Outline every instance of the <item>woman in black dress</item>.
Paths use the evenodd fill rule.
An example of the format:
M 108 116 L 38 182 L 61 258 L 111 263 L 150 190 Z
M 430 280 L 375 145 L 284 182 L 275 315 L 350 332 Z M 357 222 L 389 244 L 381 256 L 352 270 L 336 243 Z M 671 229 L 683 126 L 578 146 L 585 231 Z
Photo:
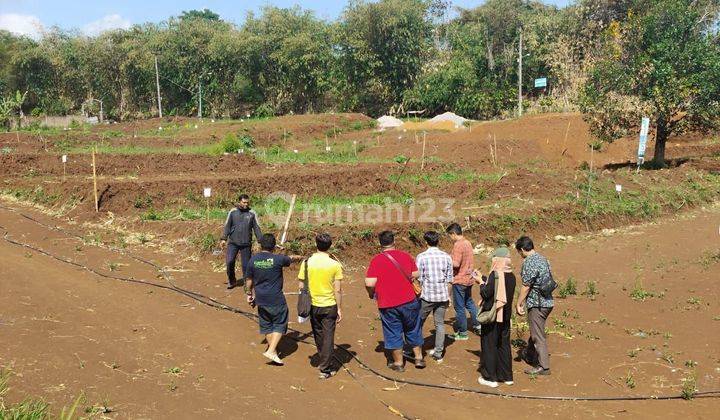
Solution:
M 512 272 L 510 253 L 507 248 L 502 247 L 495 250 L 492 257 L 492 266 L 486 282 L 482 283 L 480 287 L 480 294 L 482 298 L 482 311 L 490 310 L 494 304 L 498 306 L 495 322 L 482 325 L 481 330 L 481 375 L 478 379 L 478 383 L 491 387 L 497 387 L 499 382 L 509 385 L 513 385 L 511 344 L 510 340 L 511 320 L 513 304 L 513 299 L 516 283 L 516 278 Z M 495 295 L 495 282 L 500 282 L 498 286 L 497 295 Z

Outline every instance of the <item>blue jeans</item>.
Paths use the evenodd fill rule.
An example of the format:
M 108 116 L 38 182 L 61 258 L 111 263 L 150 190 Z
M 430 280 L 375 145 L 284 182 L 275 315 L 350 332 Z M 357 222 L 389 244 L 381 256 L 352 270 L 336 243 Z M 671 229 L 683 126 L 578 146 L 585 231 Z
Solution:
M 384 344 L 384 348 L 388 350 L 402 349 L 404 342 L 413 347 L 422 346 L 424 342 L 422 334 L 422 324 L 420 314 L 421 303 L 417 298 L 407 303 L 395 307 L 379 309 L 383 332 Z
M 472 286 L 466 286 L 457 284 L 453 284 L 452 288 L 453 292 L 453 304 L 456 315 L 455 329 L 457 333 L 468 333 L 467 317 L 465 313 L 466 309 L 470 314 L 472 327 L 474 328 L 480 325 L 477 320 L 478 310 L 476 305 L 472 298 Z

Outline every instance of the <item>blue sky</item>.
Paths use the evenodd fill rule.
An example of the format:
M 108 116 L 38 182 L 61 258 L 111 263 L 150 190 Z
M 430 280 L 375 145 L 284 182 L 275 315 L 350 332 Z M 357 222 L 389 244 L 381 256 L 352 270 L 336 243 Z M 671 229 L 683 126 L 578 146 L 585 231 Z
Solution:
M 206 0 L 201 2 L 185 0 L 128 0 L 124 1 L 112 0 L 78 1 L 50 0 L 0 0 L 0 28 L 35 37 L 45 29 L 55 25 L 65 29 L 77 29 L 91 35 L 107 30 L 147 22 L 157 22 L 179 14 L 184 10 L 207 8 L 219 14 L 224 20 L 241 23 L 247 11 L 257 11 L 263 6 L 268 4 L 283 7 L 298 5 L 304 8 L 314 10 L 318 16 L 327 19 L 337 19 L 346 4 L 345 0 L 326 1 L 312 0 L 246 0 L 234 1 Z M 453 6 L 469 8 L 481 4 L 483 0 L 451 0 Z M 572 0 L 545 0 L 545 3 L 555 4 L 559 6 L 566 6 Z

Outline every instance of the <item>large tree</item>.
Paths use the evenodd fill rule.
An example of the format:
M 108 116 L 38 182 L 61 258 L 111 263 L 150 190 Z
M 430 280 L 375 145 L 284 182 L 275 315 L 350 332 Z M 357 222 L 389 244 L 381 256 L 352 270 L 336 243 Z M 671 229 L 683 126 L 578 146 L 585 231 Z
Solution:
M 637 128 L 642 116 L 650 117 L 656 133 L 655 139 L 654 162 L 656 166 L 665 166 L 665 145 L 669 136 L 688 130 L 702 130 L 716 127 L 720 116 L 720 49 L 717 42 L 718 0 L 639 0 L 630 8 L 624 21 L 612 21 L 604 32 L 604 54 L 593 67 L 583 93 L 582 108 L 593 132 L 602 140 L 609 141 L 628 135 Z

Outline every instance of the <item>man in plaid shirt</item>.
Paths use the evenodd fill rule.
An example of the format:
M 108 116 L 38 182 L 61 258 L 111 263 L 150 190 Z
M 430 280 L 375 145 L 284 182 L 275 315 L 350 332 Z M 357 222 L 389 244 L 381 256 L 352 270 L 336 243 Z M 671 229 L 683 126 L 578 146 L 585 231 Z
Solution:
M 420 317 L 423 325 L 430 313 L 433 313 L 435 329 L 435 348 L 427 353 L 439 363 L 443 361 L 443 355 L 445 336 L 445 327 L 444 322 L 446 310 L 449 306 L 449 293 L 448 286 L 453 280 L 453 265 L 451 256 L 437 247 L 440 239 L 440 233 L 429 231 L 424 234 L 424 238 L 429 248 L 418 255 L 416 259 L 419 275 L 418 282 L 422 285 Z

